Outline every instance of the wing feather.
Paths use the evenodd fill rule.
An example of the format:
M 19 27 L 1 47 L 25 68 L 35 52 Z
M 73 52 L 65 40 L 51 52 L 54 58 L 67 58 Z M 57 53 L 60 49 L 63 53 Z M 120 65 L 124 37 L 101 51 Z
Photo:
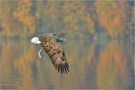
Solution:
M 70 72 L 69 71 L 69 65 L 68 65 L 66 57 L 63 49 L 61 45 L 57 43 L 53 44 L 55 43 L 49 43 L 47 47 L 44 48 L 44 49 L 48 55 L 51 60 L 53 65 L 54 65 L 55 69 L 57 69 L 59 73 L 60 71 L 62 75 L 63 74 Z

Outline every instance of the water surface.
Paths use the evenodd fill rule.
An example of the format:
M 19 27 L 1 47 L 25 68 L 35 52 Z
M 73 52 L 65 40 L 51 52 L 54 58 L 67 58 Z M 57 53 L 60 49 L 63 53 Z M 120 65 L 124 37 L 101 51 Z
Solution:
M 133 89 L 133 44 L 127 41 L 119 40 L 110 40 L 105 42 L 101 41 L 93 42 L 95 41 L 85 40 L 69 40 L 65 43 L 63 44 L 68 62 L 70 66 L 70 73 L 66 75 L 62 75 L 57 72 L 45 52 L 42 52 L 42 58 L 40 59 L 38 58 L 37 53 L 40 48 L 40 46 L 31 44 L 28 40 L 10 40 L 6 39 L 8 40 L 2 41 L 2 61 L 1 66 L 2 66 L 1 70 L 2 88 L 24 89 L 48 89 L 52 88 L 61 89 L 111 89 Z

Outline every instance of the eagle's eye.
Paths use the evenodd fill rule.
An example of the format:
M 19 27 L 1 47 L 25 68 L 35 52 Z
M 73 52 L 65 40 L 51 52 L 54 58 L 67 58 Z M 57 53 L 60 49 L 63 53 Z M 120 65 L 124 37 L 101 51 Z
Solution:
M 48 38 L 44 38 L 44 40 L 43 38 L 44 42 L 49 42 L 51 40 Z

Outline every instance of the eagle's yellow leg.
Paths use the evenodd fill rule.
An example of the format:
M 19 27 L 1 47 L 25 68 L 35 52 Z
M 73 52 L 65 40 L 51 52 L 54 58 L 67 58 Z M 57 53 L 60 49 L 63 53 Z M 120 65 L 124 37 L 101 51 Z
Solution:
M 41 54 L 40 54 L 43 49 L 44 48 L 40 49 L 38 53 L 36 54 L 40 57 L 38 58 L 41 58 Z

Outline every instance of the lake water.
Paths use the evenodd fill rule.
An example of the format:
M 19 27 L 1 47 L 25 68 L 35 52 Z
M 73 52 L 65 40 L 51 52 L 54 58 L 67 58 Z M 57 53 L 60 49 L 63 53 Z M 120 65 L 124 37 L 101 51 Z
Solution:
M 134 84 L 133 81 L 134 77 L 133 72 L 134 74 L 133 59 L 134 58 L 133 51 L 133 43 L 129 42 L 130 41 L 116 40 L 112 40 L 104 41 L 100 40 L 95 42 L 93 41 L 85 40 L 81 39 L 77 40 L 70 40 L 70 39 L 66 42 L 62 44 L 64 46 L 65 52 L 68 62 L 70 66 L 70 71 L 71 72 L 66 75 L 62 75 L 56 71 L 52 64 L 50 60 L 44 51 L 41 53 L 42 57 L 40 60 L 37 55 L 38 50 L 39 52 L 40 46 L 31 44 L 29 40 L 8 40 L 2 41 L 1 52 L 2 50 L 2 59 L 0 73 L 1 71 L 1 86 L 4 90 L 4 88 L 9 89 L 44 89 L 133 89 Z

